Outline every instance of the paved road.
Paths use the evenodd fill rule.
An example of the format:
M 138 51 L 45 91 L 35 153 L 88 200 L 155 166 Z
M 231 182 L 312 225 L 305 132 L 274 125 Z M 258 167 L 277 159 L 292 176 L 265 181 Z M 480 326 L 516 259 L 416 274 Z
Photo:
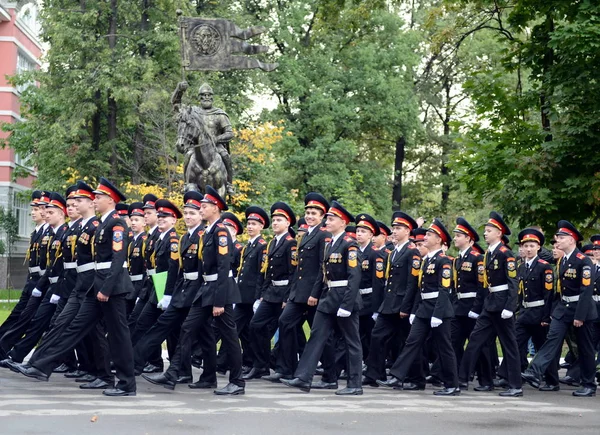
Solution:
M 306 394 L 284 386 L 260 381 L 249 381 L 246 395 L 229 398 L 218 398 L 208 391 L 203 392 L 193 391 L 182 385 L 173 392 L 139 379 L 137 397 L 107 398 L 100 393 L 79 390 L 76 383 L 56 374 L 46 383 L 29 379 L 0 368 L 0 435 L 23 434 L 187 434 L 208 433 L 231 434 L 355 434 L 396 433 L 460 435 L 514 433 L 563 435 L 571 433 L 599 435 L 600 431 L 600 397 L 581 399 L 570 396 L 573 388 L 567 387 L 557 393 L 541 393 L 526 386 L 525 397 L 520 399 L 504 399 L 493 393 L 464 392 L 460 397 L 448 398 L 434 397 L 430 388 L 423 392 L 404 392 L 367 388 L 363 396 L 345 398 L 337 397 L 330 391 L 316 391 Z M 226 379 L 220 376 L 218 385 L 225 385 Z

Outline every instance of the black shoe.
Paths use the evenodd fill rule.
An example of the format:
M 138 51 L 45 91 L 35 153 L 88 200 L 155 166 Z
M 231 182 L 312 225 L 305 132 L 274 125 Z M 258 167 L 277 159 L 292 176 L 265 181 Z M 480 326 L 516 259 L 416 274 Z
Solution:
M 532 386 L 533 388 L 538 389 L 540 388 L 541 382 L 537 375 L 532 372 L 533 371 L 527 370 L 521 374 L 522 379 Z
M 338 379 L 345 380 L 349 379 L 348 378 L 347 372 L 344 370 L 343 369 L 338 377 Z
M 175 382 L 178 384 L 188 384 L 192 382 L 192 377 L 190 376 L 179 376 Z
M 436 376 L 430 375 L 426 377 L 426 383 L 430 384 L 435 387 L 443 387 L 443 384 Z
M 436 396 L 456 396 L 460 395 L 461 391 L 459 388 L 445 388 L 443 389 L 434 391 L 433 394 Z
M 110 384 L 106 382 L 99 378 L 98 378 L 93 381 L 88 383 L 84 383 L 80 385 L 79 386 L 80 389 L 106 389 L 110 387 Z
M 479 392 L 490 392 L 494 390 L 494 386 L 486 385 L 479 385 L 481 386 L 474 387 L 474 389 L 472 390 Z
M 337 382 L 326 382 L 322 380 L 315 382 L 313 381 L 311 384 L 311 389 L 338 389 L 338 385 Z
M 28 364 L 20 364 L 16 362 L 11 359 L 5 359 L 7 366 L 10 370 L 16 373 L 21 373 L 21 372 L 18 367 L 22 367 L 25 368 L 32 367 Z
M 259 379 L 263 377 L 264 376 L 269 376 L 270 374 L 270 370 L 266 369 L 252 368 L 251 371 L 241 377 L 243 378 L 241 379 L 246 380 Z
M 425 385 L 423 384 L 417 384 L 410 382 L 406 383 L 402 383 L 402 390 L 406 391 L 410 391 L 425 390 Z
M 322 376 L 324 373 L 324 369 L 322 367 L 318 367 L 315 371 L 315 375 L 320 376 Z
M 214 390 L 214 394 L 219 395 L 241 395 L 245 394 L 245 387 L 236 385 L 237 384 L 229 383 L 223 388 L 216 390 Z
M 226 367 L 217 367 L 216 370 L 217 373 L 222 375 L 226 375 L 226 374 L 228 370 Z
M 560 383 L 572 386 L 578 386 L 580 385 L 579 381 L 572 377 L 568 375 L 560 378 L 559 377 L 559 381 Z
M 147 364 L 144 368 L 142 372 L 147 374 L 152 373 L 161 373 L 163 372 L 163 368 L 156 366 L 152 364 Z
M 10 367 L 9 363 L 13 362 L 11 358 L 7 358 L 0 361 L 0 367 L 5 368 L 10 368 Z
M 363 386 L 367 386 L 377 388 L 379 387 L 379 384 L 374 380 L 373 379 L 366 376 L 363 376 L 362 380 L 362 384 Z
M 340 396 L 351 395 L 363 395 L 363 389 L 361 388 L 353 388 L 347 387 L 340 390 L 336 391 L 336 395 Z
M 67 378 L 79 378 L 87 374 L 87 372 L 85 371 L 76 369 L 70 372 L 65 373 L 64 376 Z
M 307 382 L 303 381 L 299 378 L 295 378 L 290 380 L 281 378 L 280 381 L 285 385 L 291 387 L 300 389 L 301 391 L 309 393 L 311 388 L 311 385 Z
M 203 364 L 202 358 L 192 357 L 192 361 L 191 362 L 192 366 L 193 366 L 199 369 L 202 368 Z
M 71 371 L 72 369 L 72 368 L 63 363 L 57 367 L 53 370 L 53 373 L 66 373 Z
M 150 375 L 146 374 L 142 374 L 142 377 L 148 381 L 156 385 L 161 385 L 165 388 L 170 390 L 174 390 L 176 383 L 172 380 L 168 378 L 162 373 L 156 374 Z
M 505 391 L 499 393 L 499 396 L 506 397 L 522 397 L 523 395 L 523 391 L 520 387 L 519 389 L 508 389 Z
M 550 392 L 558 391 L 560 390 L 560 386 L 558 385 L 553 385 L 545 384 L 539 388 L 539 391 Z
M 261 379 L 264 380 L 275 383 L 280 383 L 282 378 L 283 380 L 285 377 L 285 375 L 278 373 L 277 374 L 276 372 L 272 374 L 267 376 L 262 376 Z M 288 379 L 291 380 L 291 379 L 292 378 Z
M 395 388 L 402 387 L 402 382 L 398 379 L 394 377 L 386 381 L 376 380 L 376 383 L 380 386 L 388 388 Z
M 459 380 L 459 388 L 462 390 L 467 391 L 468 389 L 468 382 L 460 382 Z
M 250 372 L 253 368 L 254 367 L 250 366 L 243 365 L 242 368 L 242 374 L 246 374 Z
M 213 389 L 217 388 L 217 384 L 216 382 L 212 382 L 202 381 L 196 381 L 198 382 L 188 384 L 189 389 Z
M 509 388 L 509 385 L 507 380 L 500 378 L 498 379 L 494 379 L 493 382 L 494 387 L 499 388 Z
M 38 380 L 47 382 L 49 377 L 47 375 L 36 368 L 32 366 L 28 367 L 17 365 L 19 372 L 27 377 L 38 379 Z
M 97 377 L 93 375 L 89 374 L 87 374 L 83 376 L 75 379 L 75 382 L 82 383 L 89 383 L 94 381 Z
M 595 389 L 590 388 L 586 387 L 584 387 L 572 392 L 572 396 L 579 397 L 592 397 L 596 395 L 596 393 Z
M 111 388 L 103 391 L 103 395 L 112 397 L 123 396 L 136 396 L 136 391 L 125 391 L 118 388 Z

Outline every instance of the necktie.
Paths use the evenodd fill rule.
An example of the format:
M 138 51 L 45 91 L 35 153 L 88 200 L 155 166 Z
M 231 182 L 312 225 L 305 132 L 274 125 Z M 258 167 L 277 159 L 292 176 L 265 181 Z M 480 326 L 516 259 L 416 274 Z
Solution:
M 528 263 L 526 263 L 526 274 L 529 274 L 530 270 L 530 264 Z

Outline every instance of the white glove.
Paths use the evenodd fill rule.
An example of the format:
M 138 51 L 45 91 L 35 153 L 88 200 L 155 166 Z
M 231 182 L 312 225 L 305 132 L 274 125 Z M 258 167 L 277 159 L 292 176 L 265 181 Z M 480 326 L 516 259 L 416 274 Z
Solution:
M 375 322 L 377 319 L 379 314 L 378 312 L 374 312 L 372 316 L 372 318 Z
M 431 320 L 430 324 L 432 328 L 435 328 L 440 326 L 443 322 L 441 319 L 434 317 L 432 317 Z
M 257 299 L 253 305 L 253 312 L 255 313 L 257 310 L 261 302 L 260 298 L 258 301 Z
M 409 323 L 412 325 L 416 316 L 414 315 L 416 314 L 410 314 L 409 319 Z
M 49 302 L 52 304 L 57 304 L 59 301 L 61 297 L 59 295 L 53 294 L 50 299 Z
M 337 316 L 342 318 L 349 317 L 351 314 L 351 312 L 341 308 L 339 308 L 337 312 Z
M 157 307 L 163 310 L 163 311 L 167 309 L 171 301 L 172 296 L 166 295 L 165 294 L 159 303 L 158 303 Z
M 501 318 L 504 319 L 508 319 L 512 317 L 513 316 L 513 312 L 508 310 L 504 309 L 501 314 Z
M 140 298 L 138 297 L 137 296 L 135 303 L 136 304 L 139 302 Z
M 473 319 L 477 319 L 479 316 L 480 315 L 472 311 L 469 311 L 468 316 L 469 318 Z
M 42 296 L 42 292 L 36 288 L 34 288 L 34 290 L 32 292 L 32 296 L 35 297 L 40 297 Z

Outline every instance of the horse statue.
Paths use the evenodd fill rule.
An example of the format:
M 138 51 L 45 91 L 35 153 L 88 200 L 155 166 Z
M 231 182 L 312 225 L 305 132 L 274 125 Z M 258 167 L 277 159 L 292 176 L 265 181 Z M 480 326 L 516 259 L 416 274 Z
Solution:
M 182 106 L 177 117 L 178 127 L 176 147 L 185 156 L 184 165 L 185 192 L 192 190 L 205 192 L 205 186 L 209 185 L 216 189 L 221 196 L 225 198 L 227 187 L 227 170 L 222 158 L 217 149 L 214 137 L 204 123 L 204 119 L 193 106 Z

